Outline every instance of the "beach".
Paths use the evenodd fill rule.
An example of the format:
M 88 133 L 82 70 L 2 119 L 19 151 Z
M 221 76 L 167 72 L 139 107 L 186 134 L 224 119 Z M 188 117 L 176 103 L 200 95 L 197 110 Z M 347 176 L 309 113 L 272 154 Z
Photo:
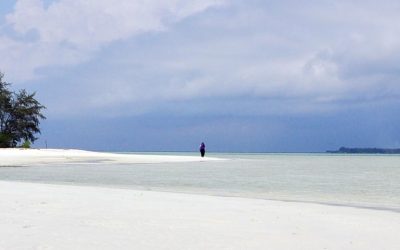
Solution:
M 0 160 L 1 158 L 0 166 L 33 166 L 43 164 L 68 163 L 74 163 L 85 164 L 98 163 L 127 164 L 150 163 L 181 162 L 222 160 L 214 158 L 204 158 L 189 156 L 175 156 L 167 155 L 159 156 L 155 155 L 125 154 L 121 154 L 89 151 L 73 149 L 30 149 L 12 148 L 10 149 L 0 149 Z
M 0 195 L 2 199 L 0 206 L 0 235 L 0 249 L 372 249 L 398 249 L 399 244 L 400 216 L 393 212 L 310 204 L 223 197 L 103 188 L 8 182 L 0 182 Z
M 399 249 L 400 213 L 394 211 L 300 202 L 290 202 L 238 197 L 225 197 L 214 195 L 138 190 L 120 187 L 107 187 L 94 185 L 36 183 L 2 180 L 0 184 L 0 249 L 243 249 L 372 249 Z M 50 168 L 56 163 L 85 164 L 104 162 L 115 168 L 115 162 L 127 165 L 133 169 L 141 163 L 180 163 L 179 168 L 185 168 L 185 162 L 207 161 L 211 164 L 221 162 L 218 158 L 205 158 L 186 156 L 125 155 L 71 150 L 14 150 L 0 150 L 0 156 L 8 161 L 2 166 L 20 166 L 22 163 L 25 168 L 2 168 L 22 171 L 41 167 L 28 167 L 44 164 Z M 84 168 L 88 171 L 96 171 L 96 165 Z
M 153 0 L 0 0 L 0 250 L 319 250 L 400 250 L 400 1 L 339 1 Z

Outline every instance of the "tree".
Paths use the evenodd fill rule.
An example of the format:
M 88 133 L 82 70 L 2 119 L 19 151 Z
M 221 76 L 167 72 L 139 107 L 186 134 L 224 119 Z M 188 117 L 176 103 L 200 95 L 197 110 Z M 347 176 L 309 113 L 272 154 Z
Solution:
M 10 84 L 3 80 L 4 74 L 0 72 L 0 147 L 16 147 L 18 144 L 27 142 L 32 143 L 36 140 L 35 134 L 40 133 L 40 120 L 47 118 L 42 114 L 42 110 L 46 108 L 35 99 L 35 93 L 29 93 L 23 89 L 16 93 L 10 90 L 9 89 Z
M 7 89 L 10 84 L 3 81 L 4 74 L 0 72 L 0 147 L 9 147 L 11 143 L 12 140 L 9 127 L 10 127 L 10 123 L 12 111 L 12 92 Z

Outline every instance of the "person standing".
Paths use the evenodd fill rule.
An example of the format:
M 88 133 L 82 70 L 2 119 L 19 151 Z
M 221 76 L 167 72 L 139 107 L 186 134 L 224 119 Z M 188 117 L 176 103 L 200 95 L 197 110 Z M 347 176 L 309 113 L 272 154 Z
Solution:
M 204 157 L 205 155 L 205 146 L 204 142 L 202 142 L 199 149 L 201 154 L 201 157 Z

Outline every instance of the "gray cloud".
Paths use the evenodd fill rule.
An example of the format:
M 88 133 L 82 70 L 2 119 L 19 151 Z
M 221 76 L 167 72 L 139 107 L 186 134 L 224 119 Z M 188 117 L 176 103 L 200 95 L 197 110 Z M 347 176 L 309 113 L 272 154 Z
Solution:
M 135 1 L 124 1 L 119 5 L 111 7 L 109 1 L 98 1 L 85 5 L 83 1 L 61 1 L 51 4 L 46 8 L 41 5 L 41 1 L 27 1 L 19 0 L 16 9 L 8 18 L 8 22 L 19 35 L 36 29 L 41 39 L 29 42 L 15 40 L 2 35 L 2 54 L 11 59 L 11 51 L 16 51 L 10 65 L 15 66 L 19 58 L 26 57 L 17 73 L 12 73 L 30 78 L 34 72 L 44 78 L 27 82 L 43 89 L 55 113 L 76 115 L 97 112 L 104 114 L 127 115 L 165 110 L 169 112 L 198 112 L 203 109 L 209 112 L 232 113 L 237 111 L 254 114 L 320 112 L 342 109 L 352 105 L 363 105 L 367 103 L 398 99 L 400 92 L 399 79 L 400 26 L 399 3 L 389 0 L 381 2 L 369 1 L 233 1 L 221 8 L 211 9 L 207 8 L 220 5 L 223 1 L 195 1 L 190 3 L 177 1 L 150 1 L 143 6 Z M 65 78 L 55 76 L 55 72 L 61 73 Z M 136 107 L 132 109 L 123 109 L 130 106 Z

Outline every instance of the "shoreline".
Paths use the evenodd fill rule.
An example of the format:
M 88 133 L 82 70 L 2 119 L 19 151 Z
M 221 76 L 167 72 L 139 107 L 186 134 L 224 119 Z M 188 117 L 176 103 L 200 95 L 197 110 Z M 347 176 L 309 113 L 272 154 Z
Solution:
M 189 195 L 194 195 L 214 197 L 229 198 L 237 198 L 255 200 L 290 203 L 311 204 L 319 205 L 336 207 L 353 208 L 366 210 L 381 211 L 391 212 L 393 213 L 400 214 L 400 208 L 390 207 L 382 207 L 370 205 L 357 204 L 345 203 L 339 203 L 331 202 L 294 199 L 276 198 L 264 198 L 249 196 L 234 195 L 224 194 L 219 193 L 215 194 L 207 192 L 195 191 L 167 190 L 161 188 L 159 189 L 154 187 L 150 188 L 135 186 L 114 185 L 86 183 L 68 182 L 48 182 L 25 180 L 4 180 L 0 179 L 0 182 L 26 183 L 47 185 L 68 186 L 85 187 L 104 188 L 120 190 L 126 190 L 141 191 L 150 192 L 167 193 Z
M 3 236 L 0 240 L 0 249 L 40 248 L 61 249 L 109 249 L 113 248 L 158 249 L 265 249 L 265 245 L 274 249 L 396 249 L 400 242 L 396 233 L 400 230 L 400 216 L 396 213 L 385 211 L 292 202 L 262 200 L 249 198 L 227 197 L 121 189 L 106 187 L 62 185 L 0 181 L 0 194 L 3 200 L 0 204 L 0 232 Z
M 68 168 L 75 165 L 89 166 L 116 165 L 133 167 L 138 166 L 144 166 L 148 163 L 176 163 L 186 167 L 186 163 L 205 162 L 209 161 L 208 165 L 217 165 L 217 161 L 226 161 L 229 165 L 231 160 L 210 157 L 202 158 L 194 156 L 173 156 L 168 154 L 164 155 L 129 153 L 114 153 L 98 152 L 70 149 L 0 149 L 0 169 L 7 168 L 24 168 L 46 166 L 54 167 L 61 166 Z M 183 187 L 175 186 L 166 187 L 132 185 L 128 184 L 117 184 L 89 182 L 60 181 L 46 180 L 32 179 L 4 178 L 3 181 L 19 181 L 25 183 L 33 182 L 37 183 L 78 186 L 87 186 L 106 187 L 122 189 L 139 190 L 151 190 L 159 192 L 205 195 L 223 197 L 237 197 L 272 201 L 295 202 L 326 205 L 344 207 L 349 207 L 365 209 L 387 211 L 400 213 L 400 208 L 397 203 L 390 202 L 386 203 L 373 202 L 369 201 L 330 198 L 326 199 L 319 197 L 308 197 L 280 195 L 281 194 L 264 195 L 261 193 L 232 192 L 223 190 L 203 189 L 187 189 Z M 85 174 L 91 174 L 91 170 L 87 170 Z
M 156 163 L 181 162 L 219 161 L 224 160 L 219 158 L 194 156 L 156 155 L 136 154 L 113 153 L 89 151 L 74 149 L 40 149 L 2 148 L 0 151 L 0 167 L 27 166 L 33 166 L 43 164 L 55 164 L 59 163 L 66 164 L 72 164 L 76 163 L 83 164 L 102 163 L 133 164 Z

